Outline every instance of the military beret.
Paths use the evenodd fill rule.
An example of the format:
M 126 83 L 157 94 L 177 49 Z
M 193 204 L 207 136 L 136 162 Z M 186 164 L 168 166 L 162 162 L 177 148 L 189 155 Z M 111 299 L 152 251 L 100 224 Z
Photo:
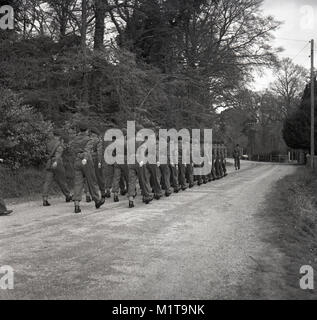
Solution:
M 99 136 L 100 135 L 100 131 L 95 127 L 91 127 L 93 128 L 90 128 L 91 133 L 93 133 Z

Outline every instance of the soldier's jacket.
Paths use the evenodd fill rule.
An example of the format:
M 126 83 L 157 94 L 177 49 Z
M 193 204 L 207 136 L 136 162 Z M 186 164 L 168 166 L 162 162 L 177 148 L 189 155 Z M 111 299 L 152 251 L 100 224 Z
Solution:
M 96 141 L 89 136 L 85 131 L 84 133 L 80 133 L 76 136 L 75 137 L 71 144 L 71 148 L 74 154 L 77 158 L 83 159 L 88 158 L 92 159 L 92 155 L 94 147 L 95 147 Z
M 179 164 L 189 164 L 191 161 L 191 156 L 190 147 L 189 147 L 186 145 L 183 149 L 183 145 L 182 141 L 178 141 L 178 160 Z M 183 157 L 183 152 L 184 154 L 184 160 Z
M 241 153 L 240 148 L 235 148 L 233 152 L 233 156 L 234 158 L 238 158 L 241 157 Z
M 91 137 L 93 145 L 91 154 L 94 161 L 100 163 L 102 163 L 104 152 L 104 146 L 103 141 L 100 137 L 96 138 Z
M 62 156 L 64 151 L 64 146 L 60 139 L 56 137 L 53 138 L 48 141 L 47 146 L 47 151 L 49 155 L 49 159 L 47 163 L 46 169 L 50 169 L 53 163 L 62 160 Z

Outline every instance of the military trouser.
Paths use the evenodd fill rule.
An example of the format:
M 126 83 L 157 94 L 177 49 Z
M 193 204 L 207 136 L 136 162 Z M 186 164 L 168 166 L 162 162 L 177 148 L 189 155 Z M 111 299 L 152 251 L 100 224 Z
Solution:
M 226 161 L 224 160 L 222 161 L 221 162 L 222 170 L 224 175 L 227 175 Z
M 186 177 L 187 181 L 191 187 L 192 186 L 194 185 L 193 165 L 192 164 L 188 164 L 187 166 L 186 164 Z
M 98 185 L 102 195 L 104 195 L 106 190 L 105 173 L 104 167 L 104 163 L 103 162 L 101 168 L 99 168 L 99 164 L 98 159 L 93 159 L 95 171 L 95 173 L 97 180 Z
M 240 169 L 240 158 L 239 157 L 235 157 L 234 160 L 235 169 L 241 170 Z
M 176 165 L 170 165 L 171 175 L 171 186 L 175 189 L 173 190 L 179 191 L 180 189 L 179 185 L 178 172 L 178 166 Z
M 114 170 L 112 188 L 112 193 L 117 194 L 118 194 L 120 189 L 121 189 L 121 191 L 125 189 L 125 182 L 128 190 L 129 172 L 128 165 L 124 164 L 115 164 L 114 166 Z
M 217 159 L 215 161 L 215 170 L 216 176 L 218 179 L 223 177 L 223 173 L 221 163 L 220 165 L 220 161 L 221 160 Z
M 91 158 L 87 158 L 87 164 L 85 165 L 82 164 L 82 160 L 78 156 L 75 161 L 74 167 L 75 171 L 74 180 L 74 192 L 73 201 L 81 201 L 82 197 L 82 193 L 84 186 L 85 178 L 87 183 L 88 190 L 93 200 L 97 202 L 101 200 L 101 196 L 99 188 L 97 183 L 97 179 L 95 173 L 93 162 Z
M 199 185 L 203 184 L 203 176 L 199 175 L 195 175 L 194 178 L 197 182 L 198 184 Z M 202 168 L 202 165 L 195 165 L 196 168 Z
M 58 161 L 57 162 L 57 167 L 54 169 L 50 167 L 50 162 L 48 163 L 47 168 L 44 186 L 43 187 L 43 196 L 44 198 L 48 197 L 49 193 L 49 189 L 53 181 L 55 180 L 65 197 L 69 197 L 70 196 L 70 192 L 66 181 L 66 175 L 64 166 L 62 161 L 60 160 Z
M 107 191 L 110 191 L 112 187 L 114 171 L 114 165 L 105 164 L 104 170 L 105 176 L 105 187 Z
M 129 199 L 131 199 L 135 196 L 136 192 L 137 179 L 138 180 L 139 180 L 140 187 L 144 198 L 149 198 L 151 195 L 151 187 L 149 182 L 149 178 L 150 179 L 148 170 L 145 165 L 141 167 L 137 164 L 132 164 L 134 165 L 128 165 L 129 173 L 128 193 Z
M 178 175 L 179 181 L 179 185 L 183 188 L 187 188 L 188 186 L 187 187 L 186 174 L 186 165 L 182 164 L 180 164 L 178 165 L 179 171 L 178 169 L 179 173 L 179 177 Z
M 150 182 L 151 186 L 153 189 L 155 196 L 157 196 L 161 197 L 163 195 L 161 185 L 161 172 L 159 167 L 155 164 L 147 164 L 147 167 L 150 174 Z
M 7 211 L 6 205 L 5 204 L 2 198 L 0 198 L 0 213 L 3 213 Z
M 172 192 L 171 187 L 171 172 L 169 166 L 170 165 L 165 164 L 164 165 L 160 165 L 161 177 L 161 181 L 163 189 L 167 192 L 165 193 L 170 193 Z

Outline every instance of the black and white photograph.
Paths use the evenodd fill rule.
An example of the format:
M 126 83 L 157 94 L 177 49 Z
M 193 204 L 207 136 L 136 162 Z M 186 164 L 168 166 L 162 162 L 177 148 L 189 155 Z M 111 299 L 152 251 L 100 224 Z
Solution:
M 258 300 L 317 300 L 317 113 L 316 47 L 317 39 L 317 0 L 7 0 L 0 0 L 0 300 L 100 300 L 108 303 L 104 313 L 114 319 L 136 318 L 170 319 L 174 316 L 204 319 L 211 313 L 207 302 Z

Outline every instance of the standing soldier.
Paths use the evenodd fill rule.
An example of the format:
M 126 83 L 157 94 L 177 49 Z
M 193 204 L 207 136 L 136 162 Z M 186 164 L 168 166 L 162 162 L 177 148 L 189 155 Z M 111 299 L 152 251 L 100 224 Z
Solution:
M 50 137 L 49 141 L 47 145 L 47 150 L 49 154 L 49 158 L 46 167 L 46 174 L 45 181 L 43 189 L 43 206 L 50 206 L 50 203 L 48 201 L 48 197 L 49 189 L 54 179 L 59 186 L 66 199 L 68 203 L 72 201 L 72 197 L 68 188 L 66 180 L 65 168 L 63 162 L 62 156 L 65 148 L 64 145 L 64 141 L 66 138 L 64 137 L 62 132 L 58 130 L 54 130 L 53 134 Z
M 98 209 L 105 203 L 105 199 L 101 197 L 95 174 L 94 166 L 92 156 L 93 149 L 95 145 L 95 141 L 89 136 L 88 126 L 84 122 L 78 124 L 79 133 L 74 139 L 71 145 L 75 157 L 74 170 L 75 168 L 74 188 L 75 213 L 81 213 L 80 202 L 82 198 L 82 193 L 84 185 L 84 179 L 86 179 L 90 195 L 95 202 L 96 209 Z
M 240 163 L 241 153 L 239 144 L 237 144 L 233 152 L 233 156 L 234 160 L 235 170 L 240 170 Z

